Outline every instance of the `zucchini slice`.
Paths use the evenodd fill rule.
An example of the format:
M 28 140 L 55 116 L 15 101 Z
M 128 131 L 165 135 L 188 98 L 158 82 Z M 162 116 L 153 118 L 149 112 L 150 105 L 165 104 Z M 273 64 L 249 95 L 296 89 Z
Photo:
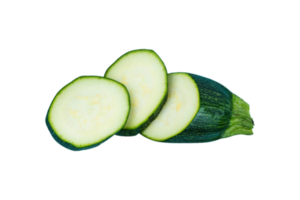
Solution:
M 166 100 L 167 94 L 167 72 L 164 63 L 154 51 L 145 49 L 131 51 L 123 55 L 108 68 L 104 76 L 113 79 L 125 85 L 130 95 L 131 110 L 126 124 L 122 131 L 121 131 L 116 135 L 127 136 L 134 136 L 143 130 L 153 121 L 160 111 Z
M 158 116 L 141 134 L 146 137 L 152 140 L 164 142 L 184 143 L 207 142 L 239 134 L 252 135 L 253 121 L 249 112 L 249 105 L 222 85 L 210 79 L 197 75 L 185 73 L 173 73 L 168 75 L 168 98 L 166 103 Z
M 93 76 L 83 76 L 74 80 L 61 89 L 56 95 L 51 104 L 46 117 L 46 123 L 49 130 L 54 139 L 60 144 L 65 147 L 72 150 L 79 150 L 88 149 L 97 146 L 122 129 L 126 123 L 130 109 L 130 104 L 129 95 L 125 87 L 121 84 L 113 80 L 101 77 Z

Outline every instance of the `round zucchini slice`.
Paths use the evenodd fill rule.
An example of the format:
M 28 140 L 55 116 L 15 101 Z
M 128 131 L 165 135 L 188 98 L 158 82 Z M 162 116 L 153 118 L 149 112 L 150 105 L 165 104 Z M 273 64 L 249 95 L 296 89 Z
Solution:
M 54 139 L 60 144 L 65 147 L 72 150 L 80 150 L 92 148 L 97 146 L 112 136 L 123 128 L 127 121 L 130 109 L 130 103 L 128 91 L 125 86 L 113 80 L 101 77 L 93 76 L 82 76 L 74 80 L 61 89 L 54 98 L 51 104 L 46 117 L 46 123 L 49 130 Z

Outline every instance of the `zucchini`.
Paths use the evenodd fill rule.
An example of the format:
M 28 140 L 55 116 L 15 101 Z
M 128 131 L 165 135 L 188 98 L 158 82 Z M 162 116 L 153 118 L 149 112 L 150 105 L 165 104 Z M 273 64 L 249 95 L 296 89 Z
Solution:
M 97 146 L 109 138 L 122 129 L 126 122 L 130 111 L 130 103 L 128 91 L 126 89 L 123 85 L 113 80 L 101 77 L 93 76 L 83 76 L 74 80 L 61 89 L 54 98 L 49 108 L 46 118 L 46 124 L 53 138 L 61 145 L 71 150 L 80 150 L 92 148 Z
M 168 99 L 162 110 L 155 120 L 140 134 L 154 141 L 177 143 L 184 143 L 207 142 L 213 141 L 222 138 L 224 138 L 239 134 L 249 135 L 253 134 L 252 129 L 254 124 L 249 112 L 249 105 L 243 100 L 231 92 L 224 86 L 210 79 L 197 75 L 185 73 L 173 73 L 168 75 Z
M 154 51 L 145 49 L 131 51 L 123 55 L 114 62 L 106 71 L 105 76 L 120 82 L 125 85 L 129 93 L 130 97 L 131 108 L 127 123 L 121 131 L 116 135 L 127 136 L 132 136 L 136 135 L 143 130 L 153 121 L 160 111 L 166 100 L 167 94 L 167 72 L 164 63 Z

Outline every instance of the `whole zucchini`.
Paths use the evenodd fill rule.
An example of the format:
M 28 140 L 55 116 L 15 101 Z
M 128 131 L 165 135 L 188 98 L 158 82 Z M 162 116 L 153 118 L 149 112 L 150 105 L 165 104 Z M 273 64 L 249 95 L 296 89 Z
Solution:
M 168 75 L 168 99 L 158 116 L 142 133 L 142 135 L 152 140 L 164 142 L 181 143 L 207 142 L 240 134 L 249 135 L 253 134 L 252 130 L 254 123 L 249 112 L 249 106 L 246 102 L 222 85 L 210 79 L 198 75 L 186 73 L 172 73 Z

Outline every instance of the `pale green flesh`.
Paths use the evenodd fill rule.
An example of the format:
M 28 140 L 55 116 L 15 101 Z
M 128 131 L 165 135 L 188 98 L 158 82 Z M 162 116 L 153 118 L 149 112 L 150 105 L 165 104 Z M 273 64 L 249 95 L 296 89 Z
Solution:
M 183 131 L 190 123 L 194 118 L 198 111 L 200 106 L 200 97 L 198 89 L 196 84 L 192 78 L 187 74 L 181 73 L 168 74 L 168 97 L 167 101 L 163 107 L 161 111 L 157 117 L 142 133 L 145 137 L 158 141 L 163 141 L 176 135 Z
M 123 127 L 127 120 L 130 108 L 128 94 L 124 86 L 114 81 L 108 79 L 95 77 L 84 77 L 75 80 L 60 91 L 51 105 L 48 117 L 49 122 L 56 134 L 60 139 L 73 145 L 76 147 L 83 147 L 100 142 L 111 136 Z
M 152 51 L 148 50 L 138 50 L 127 53 L 123 56 L 112 65 L 106 72 L 105 77 L 107 77 L 120 82 L 125 85 L 130 95 L 131 108 L 127 123 L 124 127 L 124 129 L 128 129 L 130 130 L 135 129 L 142 125 L 155 111 L 161 103 L 165 96 L 167 91 L 167 76 L 166 70 L 164 65 L 160 59 L 157 54 Z

